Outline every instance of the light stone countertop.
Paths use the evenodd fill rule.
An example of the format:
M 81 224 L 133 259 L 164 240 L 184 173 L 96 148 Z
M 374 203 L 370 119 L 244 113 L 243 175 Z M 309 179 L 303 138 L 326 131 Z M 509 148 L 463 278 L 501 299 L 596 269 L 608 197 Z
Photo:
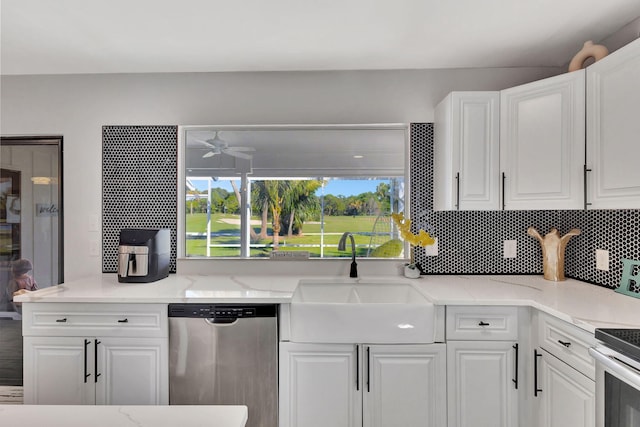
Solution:
M 553 315 L 591 332 L 598 327 L 640 328 L 640 300 L 617 293 L 610 289 L 570 279 L 563 282 L 553 282 L 544 280 L 541 275 L 429 275 L 416 279 L 408 279 L 398 276 L 381 276 L 353 279 L 338 277 L 267 275 L 172 275 L 157 282 L 142 284 L 118 283 L 116 274 L 102 274 L 30 293 L 14 298 L 19 302 L 122 303 L 170 303 L 191 302 L 214 303 L 289 303 L 300 279 L 326 279 L 332 281 L 387 281 L 412 283 L 437 305 L 507 305 L 530 306 Z
M 190 406 L 184 405 L 166 406 L 150 406 L 68 405 L 0 405 L 0 425 L 13 426 L 82 427 L 111 427 L 115 426 L 124 427 L 128 426 L 143 427 L 173 427 L 178 426 L 201 427 L 245 427 L 248 415 L 247 406 L 222 406 L 204 405 Z

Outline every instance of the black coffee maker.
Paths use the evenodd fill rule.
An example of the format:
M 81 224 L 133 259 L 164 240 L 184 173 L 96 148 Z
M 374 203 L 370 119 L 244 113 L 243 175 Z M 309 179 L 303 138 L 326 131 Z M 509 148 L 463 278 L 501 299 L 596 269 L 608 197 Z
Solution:
M 118 281 L 130 283 L 146 283 L 159 280 L 168 276 L 170 267 L 170 229 L 122 229 L 120 233 L 118 260 Z

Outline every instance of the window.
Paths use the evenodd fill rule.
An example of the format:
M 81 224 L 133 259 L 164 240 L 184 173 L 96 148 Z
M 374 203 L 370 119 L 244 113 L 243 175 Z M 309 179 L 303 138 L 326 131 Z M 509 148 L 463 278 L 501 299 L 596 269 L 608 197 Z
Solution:
M 350 252 L 337 251 L 338 242 L 343 233 L 351 231 L 356 241 L 357 257 L 402 257 L 404 248 L 389 213 L 405 211 L 405 161 L 407 154 L 407 125 L 380 125 L 376 126 L 263 126 L 231 127 L 190 126 L 181 128 L 182 169 L 181 180 L 184 184 L 184 204 L 180 208 L 183 242 L 181 255 L 188 257 L 269 257 L 273 251 L 305 251 L 313 258 L 350 256 Z

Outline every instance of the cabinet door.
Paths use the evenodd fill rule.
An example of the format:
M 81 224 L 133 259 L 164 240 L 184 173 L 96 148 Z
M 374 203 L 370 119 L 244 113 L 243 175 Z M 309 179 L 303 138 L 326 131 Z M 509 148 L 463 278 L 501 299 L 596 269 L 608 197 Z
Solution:
M 539 365 L 539 374 L 538 383 L 540 390 L 537 397 L 539 406 L 539 427 L 595 427 L 595 382 L 552 355 L 543 351 Z
M 512 427 L 518 425 L 518 391 L 515 387 L 516 371 L 514 342 L 486 341 L 447 341 L 448 385 L 448 427 Z
M 590 170 L 588 183 L 590 208 L 601 209 L 614 209 L 621 208 L 636 209 L 640 208 L 640 170 L 638 166 L 640 125 L 638 118 L 638 107 L 640 100 L 640 40 L 636 40 L 587 68 L 587 163 Z
M 24 337 L 24 404 L 64 404 L 68 405 L 95 404 L 95 385 L 93 373 L 93 340 L 75 337 Z
M 360 377 L 360 362 L 359 347 L 348 344 L 303 344 L 280 342 L 279 401 L 279 427 L 362 427 L 362 398 L 361 390 L 363 386 Z
M 503 175 L 503 195 L 505 209 L 580 209 L 584 207 L 585 113 L 585 77 L 584 69 L 501 91 L 500 165 Z
M 166 339 L 158 338 L 97 338 L 95 348 L 97 356 L 96 373 L 98 377 L 96 384 L 96 403 L 110 405 L 168 405 L 168 345 Z
M 499 92 L 452 92 L 436 107 L 434 129 L 435 133 L 434 154 L 434 210 L 496 210 L 500 208 L 499 201 L 500 194 L 499 179 Z
M 366 371 L 363 375 L 364 426 L 369 427 L 407 426 L 418 427 L 440 427 L 446 425 L 446 344 L 427 344 L 425 345 L 375 345 L 363 347 L 364 365 Z

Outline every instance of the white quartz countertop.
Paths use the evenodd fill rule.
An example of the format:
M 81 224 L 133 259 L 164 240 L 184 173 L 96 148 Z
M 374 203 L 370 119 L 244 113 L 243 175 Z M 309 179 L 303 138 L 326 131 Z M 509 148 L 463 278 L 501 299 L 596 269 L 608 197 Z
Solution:
M 247 406 L 211 406 L 207 405 L 189 406 L 149 406 L 65 405 L 0 405 L 0 425 L 7 426 L 90 427 L 124 427 L 128 426 L 143 427 L 173 427 L 178 426 L 201 427 L 244 427 L 247 422 Z
M 416 286 L 437 305 L 520 305 L 531 306 L 565 320 L 591 332 L 597 327 L 640 327 L 640 300 L 617 293 L 610 289 L 570 279 L 562 282 L 547 281 L 540 275 L 430 275 L 415 279 L 407 279 L 397 276 L 364 277 L 360 279 L 351 279 L 344 277 L 323 277 L 327 280 L 354 280 L 408 282 Z M 324 279 L 317 276 L 240 275 L 236 276 L 214 275 L 172 275 L 157 282 L 142 284 L 118 283 L 116 274 L 102 274 L 36 291 L 14 298 L 19 302 L 123 303 L 169 303 L 192 302 L 215 303 L 289 303 L 300 279 Z

